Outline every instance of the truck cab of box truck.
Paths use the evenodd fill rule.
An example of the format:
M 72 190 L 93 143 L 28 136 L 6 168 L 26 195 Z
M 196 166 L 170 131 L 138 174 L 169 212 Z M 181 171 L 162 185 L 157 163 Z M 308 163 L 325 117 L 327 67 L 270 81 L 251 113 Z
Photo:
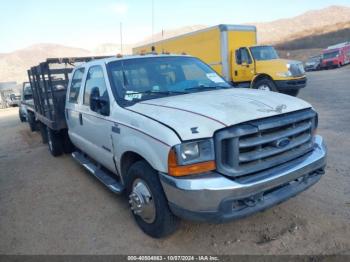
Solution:
M 220 74 L 227 80 L 238 86 L 247 86 L 251 88 L 265 90 L 281 92 L 296 96 L 301 88 L 306 87 L 306 77 L 302 62 L 296 61 L 290 61 L 279 58 L 275 49 L 271 46 L 257 46 L 257 34 L 255 26 L 241 25 L 219 25 L 197 31 L 141 46 L 132 49 L 134 54 L 140 54 L 155 51 L 159 53 L 167 52 L 180 54 L 185 53 L 199 58 L 211 66 L 214 70 Z
M 232 54 L 232 80 L 237 83 L 250 82 L 251 87 L 257 89 L 269 91 L 277 91 L 295 96 L 298 94 L 299 89 L 304 87 L 306 83 L 305 71 L 302 63 L 298 61 L 280 59 L 274 47 L 265 45 L 257 45 L 253 46 L 241 47 Z

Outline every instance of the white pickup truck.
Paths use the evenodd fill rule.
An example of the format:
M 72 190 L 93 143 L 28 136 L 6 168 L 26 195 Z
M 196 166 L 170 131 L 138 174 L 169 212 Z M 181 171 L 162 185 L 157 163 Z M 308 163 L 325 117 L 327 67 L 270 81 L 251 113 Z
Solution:
M 116 193 L 126 192 L 135 221 L 146 234 L 158 238 L 173 233 L 178 224 L 178 218 L 219 223 L 247 216 L 275 205 L 296 195 L 316 183 L 324 173 L 326 162 L 326 147 L 322 137 L 316 134 L 318 117 L 311 105 L 301 99 L 273 92 L 235 88 L 230 85 L 199 59 L 189 56 L 151 54 L 138 56 L 116 57 L 94 60 L 79 65 L 74 68 L 66 89 L 65 110 L 57 104 L 51 115 L 59 114 L 59 108 L 64 111 L 66 125 L 43 121 L 42 115 L 38 112 L 36 118 L 42 131 L 44 142 L 48 141 L 51 153 L 56 156 L 66 152 L 72 152 L 73 157 L 111 190 Z M 49 77 L 35 77 L 35 67 L 28 76 L 34 91 L 34 103 Z

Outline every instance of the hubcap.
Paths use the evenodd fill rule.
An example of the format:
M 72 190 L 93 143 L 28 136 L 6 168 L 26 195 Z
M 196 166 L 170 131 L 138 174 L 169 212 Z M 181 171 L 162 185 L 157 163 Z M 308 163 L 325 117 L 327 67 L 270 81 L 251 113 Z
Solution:
M 150 190 L 147 185 L 144 181 L 140 179 L 136 179 L 133 184 L 132 191 L 130 195 L 129 196 L 129 201 L 130 207 L 134 214 L 140 216 L 146 223 L 150 223 L 154 222 L 156 215 L 156 211 L 154 201 Z
M 262 85 L 260 85 L 257 89 L 265 91 L 271 91 L 270 87 L 268 85 L 264 84 Z

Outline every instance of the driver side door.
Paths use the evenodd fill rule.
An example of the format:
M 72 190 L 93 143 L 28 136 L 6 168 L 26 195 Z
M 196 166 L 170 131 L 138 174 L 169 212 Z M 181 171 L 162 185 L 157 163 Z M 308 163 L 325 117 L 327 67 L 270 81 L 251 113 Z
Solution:
M 110 97 L 106 82 L 107 78 L 101 65 L 92 65 L 88 70 L 80 109 L 79 124 L 78 131 L 83 142 L 83 146 L 82 150 L 95 160 L 100 163 L 105 167 L 111 170 L 115 170 L 113 158 L 113 148 L 112 144 L 111 133 L 113 122 L 109 120 L 110 104 Z M 109 108 L 106 110 L 97 110 L 92 106 L 93 102 L 91 99 L 91 94 L 98 89 L 99 96 L 106 102 L 104 106 Z
M 254 67 L 253 60 L 247 48 L 246 47 L 242 47 L 238 49 L 232 54 L 232 60 L 235 61 L 233 68 L 232 67 L 233 72 L 232 77 L 233 75 L 233 81 L 236 82 L 249 82 L 253 79 L 255 72 Z

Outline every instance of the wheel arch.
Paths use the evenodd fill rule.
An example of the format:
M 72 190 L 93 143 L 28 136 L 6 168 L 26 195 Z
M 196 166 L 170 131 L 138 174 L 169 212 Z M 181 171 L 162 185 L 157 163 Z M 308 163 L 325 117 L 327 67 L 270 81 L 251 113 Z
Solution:
M 120 174 L 124 182 L 125 180 L 126 182 L 126 177 L 129 169 L 133 164 L 139 161 L 144 161 L 148 163 L 153 169 L 159 171 L 159 167 L 153 158 L 150 158 L 141 153 L 136 151 L 137 150 L 129 150 L 124 152 L 123 152 L 120 158 L 119 164 L 119 168 Z
M 127 174 L 128 169 L 132 166 L 131 165 L 139 161 L 143 160 L 147 162 L 148 162 L 146 159 L 139 154 L 133 151 L 127 151 L 123 153 L 123 154 L 120 161 L 120 169 L 121 175 L 125 178 Z
M 265 73 L 261 73 L 256 75 L 255 75 L 251 82 L 250 87 L 251 88 L 253 88 L 256 82 L 262 79 L 266 78 L 274 82 L 275 82 L 271 76 Z

